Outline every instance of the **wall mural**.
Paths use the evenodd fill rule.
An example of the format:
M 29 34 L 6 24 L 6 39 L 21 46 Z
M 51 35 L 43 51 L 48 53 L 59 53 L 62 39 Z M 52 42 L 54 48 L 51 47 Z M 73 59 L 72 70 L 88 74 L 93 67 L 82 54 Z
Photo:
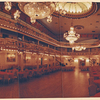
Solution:
M 7 62 L 15 62 L 16 60 L 16 53 L 7 53 Z

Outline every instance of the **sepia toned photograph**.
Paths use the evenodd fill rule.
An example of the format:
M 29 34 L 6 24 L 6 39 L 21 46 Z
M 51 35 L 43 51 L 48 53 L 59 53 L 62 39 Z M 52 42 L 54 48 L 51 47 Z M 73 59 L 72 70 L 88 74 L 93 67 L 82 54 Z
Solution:
M 23 1 L 19 2 L 15 1 L 0 1 L 0 99 L 19 98 L 51 98 L 93 98 L 100 97 L 100 2 L 90 2 L 92 1 L 84 2 L 73 2 L 63 1 L 65 2 L 57 1 L 45 1 L 37 2 Z

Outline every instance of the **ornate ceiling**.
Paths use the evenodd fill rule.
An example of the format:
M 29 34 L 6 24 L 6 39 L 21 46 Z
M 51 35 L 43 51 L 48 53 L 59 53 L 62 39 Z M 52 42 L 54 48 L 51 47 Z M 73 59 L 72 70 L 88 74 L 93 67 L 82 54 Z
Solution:
M 22 12 L 18 6 L 18 4 L 19 3 L 15 2 L 12 4 L 12 8 L 9 12 L 4 9 L 4 3 L 2 2 L 0 2 L 0 11 L 4 12 L 5 13 L 10 14 L 12 17 L 13 19 L 13 14 L 17 8 L 20 12 L 21 11 L 20 19 L 35 27 L 36 28 L 37 28 L 41 31 L 45 33 L 59 41 L 69 42 L 67 41 L 63 38 L 63 34 L 67 31 L 68 32 L 70 28 L 72 20 L 73 20 L 73 25 L 75 29 L 76 32 L 80 34 L 80 39 L 77 39 L 79 40 L 75 42 L 78 43 L 76 42 L 82 43 L 86 43 L 86 42 L 90 43 L 98 41 L 100 38 L 100 3 L 96 3 L 97 2 L 93 3 L 93 8 L 90 8 L 88 12 L 85 13 L 88 15 L 84 16 L 84 13 L 80 14 L 79 13 L 79 17 L 77 16 L 78 14 L 73 14 L 75 15 L 70 14 L 69 16 L 69 14 L 65 14 L 65 16 L 60 13 L 59 15 L 57 11 L 52 14 L 52 22 L 50 23 L 48 23 L 46 18 L 42 19 L 38 19 L 33 25 L 30 21 L 30 19 L 28 15 L 27 15 L 23 12 Z M 96 4 L 98 5 L 96 6 L 95 4 Z M 90 13 L 91 11 L 91 15 Z
M 57 17 L 53 16 L 53 20 L 52 23 L 48 24 L 50 23 L 47 23 L 45 19 L 39 20 L 39 21 L 51 31 L 52 31 L 52 32 L 57 38 L 57 40 L 66 42 L 67 41 L 63 38 L 63 34 L 67 31 L 68 32 L 70 28 L 72 20 L 73 20 L 73 25 L 75 29 L 76 32 L 80 34 L 80 38 L 75 42 L 81 42 L 79 43 L 83 42 L 82 43 L 86 41 L 87 39 L 88 41 L 86 42 L 90 42 L 88 43 L 98 41 L 99 38 L 100 40 L 100 26 L 99 28 L 100 24 L 100 3 L 97 3 L 97 11 L 93 14 L 84 18 L 80 18 L 72 19 L 67 17 L 61 16 L 60 15 Z

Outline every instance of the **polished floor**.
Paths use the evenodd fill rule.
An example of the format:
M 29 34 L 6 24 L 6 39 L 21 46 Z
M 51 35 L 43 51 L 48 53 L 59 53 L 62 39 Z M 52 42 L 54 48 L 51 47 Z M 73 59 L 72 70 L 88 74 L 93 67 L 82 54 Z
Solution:
M 40 77 L 36 78 L 31 78 L 33 79 L 28 80 L 25 82 L 20 82 L 20 83 L 17 81 L 13 83 L 2 85 L 1 83 L 0 88 L 0 98 L 57 98 L 66 97 L 64 98 L 73 97 L 89 97 L 89 94 L 88 89 L 89 83 L 88 81 L 89 75 L 88 71 L 81 71 L 77 68 L 76 67 L 75 71 L 63 72 L 59 71 L 54 73 L 47 74 L 49 75 L 44 75 Z

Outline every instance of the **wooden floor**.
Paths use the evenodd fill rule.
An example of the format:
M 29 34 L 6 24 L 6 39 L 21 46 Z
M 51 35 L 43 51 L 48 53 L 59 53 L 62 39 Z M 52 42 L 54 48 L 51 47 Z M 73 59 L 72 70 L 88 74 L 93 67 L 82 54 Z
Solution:
M 76 71 L 64 72 L 59 71 L 54 73 L 50 73 L 49 75 L 44 75 L 38 78 L 32 78 L 32 79 L 25 82 L 22 82 L 20 83 L 17 81 L 13 83 L 11 83 L 7 85 L 2 85 L 1 83 L 0 88 L 0 98 L 52 98 L 50 97 L 54 98 L 65 97 L 65 98 L 70 97 L 87 97 L 89 96 L 88 89 L 89 84 L 88 80 L 89 76 L 89 73 L 84 71 L 82 72 L 77 69 L 74 70 Z

